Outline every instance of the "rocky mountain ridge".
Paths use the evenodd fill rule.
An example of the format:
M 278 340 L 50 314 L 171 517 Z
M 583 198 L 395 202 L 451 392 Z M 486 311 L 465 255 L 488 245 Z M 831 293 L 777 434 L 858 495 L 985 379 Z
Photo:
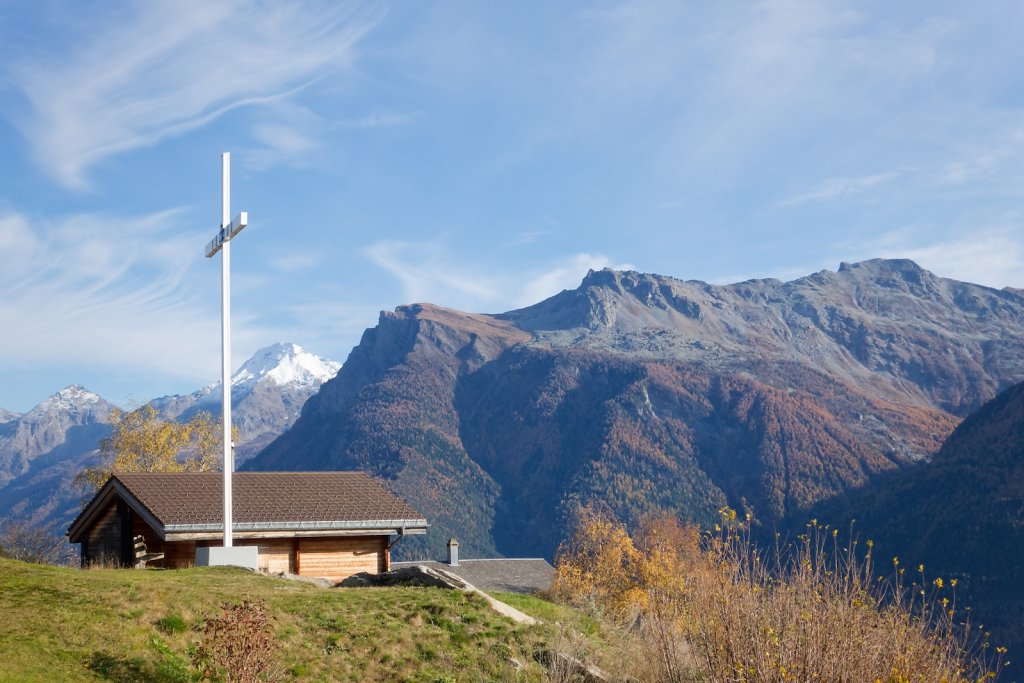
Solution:
M 0 425 L 0 486 L 7 484 L 11 479 L 27 472 L 35 459 L 59 447 L 95 449 L 99 441 L 92 441 L 96 435 L 104 432 L 104 428 L 96 426 L 105 424 L 109 413 L 115 406 L 96 394 L 89 391 L 78 385 L 69 385 L 45 399 L 26 413 Z
M 1024 326 L 1021 292 L 1010 289 L 999 290 L 936 276 L 909 260 L 876 259 L 859 263 L 841 263 L 837 271 L 823 271 L 789 282 L 766 278 L 721 286 L 632 272 L 591 271 L 577 290 L 565 291 L 544 302 L 499 316 L 536 335 L 536 343 L 628 353 L 635 356 L 701 363 L 722 368 L 745 363 L 753 345 L 762 360 L 783 359 L 821 367 L 847 381 L 870 384 L 884 399 L 924 401 L 954 414 L 963 415 L 993 396 L 1005 376 L 1019 376 L 1024 342 L 996 337 Z M 939 375 L 930 380 L 919 372 L 923 366 Z
M 258 350 L 231 376 L 232 398 L 232 422 L 240 432 L 240 441 L 236 448 L 236 462 L 241 463 L 251 457 L 294 423 L 305 401 L 318 390 L 321 384 L 335 375 L 342 364 L 321 358 L 292 343 L 279 343 Z M 151 403 L 165 419 L 189 419 L 202 410 L 208 412 L 216 418 L 221 414 L 221 383 L 218 381 L 187 395 L 175 395 L 156 398 Z
M 723 286 L 613 269 L 589 273 L 578 289 L 565 291 L 533 306 L 499 315 L 468 314 L 427 304 L 400 306 L 367 331 L 339 373 L 308 402 L 296 424 L 252 461 L 252 469 L 365 469 L 382 477 L 428 516 L 437 531 L 433 545 L 406 544 L 406 554 L 440 555 L 448 535 L 458 536 L 472 554 L 552 555 L 580 505 L 604 505 L 629 522 L 657 508 L 707 522 L 723 503 L 749 511 L 765 530 L 818 502 L 861 486 L 933 454 L 963 416 L 1024 375 L 1024 296 L 939 277 L 906 260 L 872 260 L 790 281 L 756 280 Z
M 15 517 L 34 524 L 45 524 L 50 518 L 70 515 L 77 506 L 78 494 L 71 490 L 71 483 L 78 471 L 97 455 L 100 440 L 109 435 L 108 416 L 115 406 L 96 394 L 78 385 L 70 385 L 45 399 L 23 415 L 0 425 L 0 526 L 5 518 Z

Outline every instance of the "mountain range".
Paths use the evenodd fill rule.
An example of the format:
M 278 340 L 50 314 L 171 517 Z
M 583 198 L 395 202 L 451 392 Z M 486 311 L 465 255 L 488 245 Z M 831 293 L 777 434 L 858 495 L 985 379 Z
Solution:
M 305 401 L 318 390 L 321 384 L 335 375 L 341 366 L 339 362 L 323 359 L 294 344 L 280 343 L 259 350 L 231 376 L 232 422 L 240 431 L 240 440 L 236 447 L 236 463 L 241 463 L 251 457 L 294 423 Z M 187 395 L 174 395 L 154 399 L 151 403 L 164 419 L 187 420 L 203 410 L 218 418 L 221 413 L 221 382 L 216 382 Z
M 35 524 L 51 525 L 57 533 L 63 533 L 66 525 L 80 511 L 81 493 L 72 486 L 73 479 L 82 468 L 97 461 L 100 441 L 110 435 L 109 414 L 116 406 L 76 384 L 61 390 L 23 415 L 4 412 L 0 416 L 0 519 L 17 518 Z M 242 462 L 295 422 L 304 401 L 340 369 L 339 363 L 318 357 L 293 344 L 276 344 L 258 351 L 232 375 L 233 422 L 239 429 L 240 439 L 236 447 L 236 460 Z M 206 411 L 217 417 L 221 414 L 220 385 L 219 381 L 187 395 L 166 396 L 150 401 L 165 419 L 188 419 L 200 411 Z
M 96 394 L 78 385 L 71 385 L 57 392 L 24 414 L 0 424 L 0 518 L 14 516 L 36 523 L 77 512 L 77 498 L 70 491 L 73 478 L 90 457 L 94 457 L 100 440 L 109 435 L 108 416 L 115 406 Z
M 382 477 L 432 521 L 434 533 L 396 546 L 406 556 L 440 556 L 448 536 L 458 536 L 466 556 L 552 555 L 581 506 L 603 506 L 629 523 L 660 509 L 709 524 L 724 504 L 751 514 L 758 529 L 770 531 L 809 511 L 817 503 L 863 487 L 927 459 L 936 452 L 963 417 L 1024 376 L 1024 294 L 1014 289 L 999 290 L 938 277 L 908 260 L 872 260 L 819 272 L 787 283 L 767 278 L 723 286 L 613 269 L 589 273 L 580 286 L 523 309 L 495 315 L 472 314 L 421 303 L 382 313 L 377 327 L 367 330 L 337 376 L 308 401 L 296 423 L 247 464 L 250 469 L 364 469 Z

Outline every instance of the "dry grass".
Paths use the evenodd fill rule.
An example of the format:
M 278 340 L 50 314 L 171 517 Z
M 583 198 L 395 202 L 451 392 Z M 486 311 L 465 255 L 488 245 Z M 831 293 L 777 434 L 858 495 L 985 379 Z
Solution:
M 591 516 L 559 554 L 557 592 L 563 598 L 631 631 L 637 649 L 646 652 L 647 666 L 630 673 L 639 681 L 879 681 L 885 683 L 984 681 L 995 678 L 1004 666 L 1002 648 L 989 648 L 985 633 L 973 639 L 969 623 L 962 621 L 956 607 L 955 587 L 938 577 L 928 578 L 921 566 L 910 579 L 895 560 L 893 579 L 878 579 L 870 545 L 859 552 L 855 541 L 842 542 L 838 532 L 813 522 L 795 542 L 767 556 L 757 551 L 735 513 L 728 510 L 717 534 L 701 537 L 694 528 L 682 528 L 670 519 L 651 520 L 640 529 L 635 542 L 620 525 Z

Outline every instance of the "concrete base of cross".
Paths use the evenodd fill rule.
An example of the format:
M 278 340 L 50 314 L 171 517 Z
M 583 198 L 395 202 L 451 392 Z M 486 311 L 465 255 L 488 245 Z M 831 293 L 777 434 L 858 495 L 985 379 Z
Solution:
M 258 566 L 258 548 L 254 546 L 234 546 L 232 547 L 201 547 L 196 549 L 195 566 L 199 567 L 206 566 L 233 566 L 256 570 Z

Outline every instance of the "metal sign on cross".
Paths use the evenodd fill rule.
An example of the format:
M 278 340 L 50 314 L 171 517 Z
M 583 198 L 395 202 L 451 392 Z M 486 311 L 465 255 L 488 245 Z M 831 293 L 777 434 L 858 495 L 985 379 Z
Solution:
M 232 477 L 234 466 L 232 435 L 231 404 L 230 309 L 230 241 L 248 225 L 247 212 L 240 212 L 234 220 L 230 220 L 230 154 L 224 152 L 221 156 L 222 162 L 222 213 L 220 230 L 206 248 L 206 257 L 213 257 L 219 250 L 222 255 L 222 389 L 223 415 L 223 460 L 224 482 L 224 532 L 223 547 L 228 548 L 233 546 L 232 493 Z

